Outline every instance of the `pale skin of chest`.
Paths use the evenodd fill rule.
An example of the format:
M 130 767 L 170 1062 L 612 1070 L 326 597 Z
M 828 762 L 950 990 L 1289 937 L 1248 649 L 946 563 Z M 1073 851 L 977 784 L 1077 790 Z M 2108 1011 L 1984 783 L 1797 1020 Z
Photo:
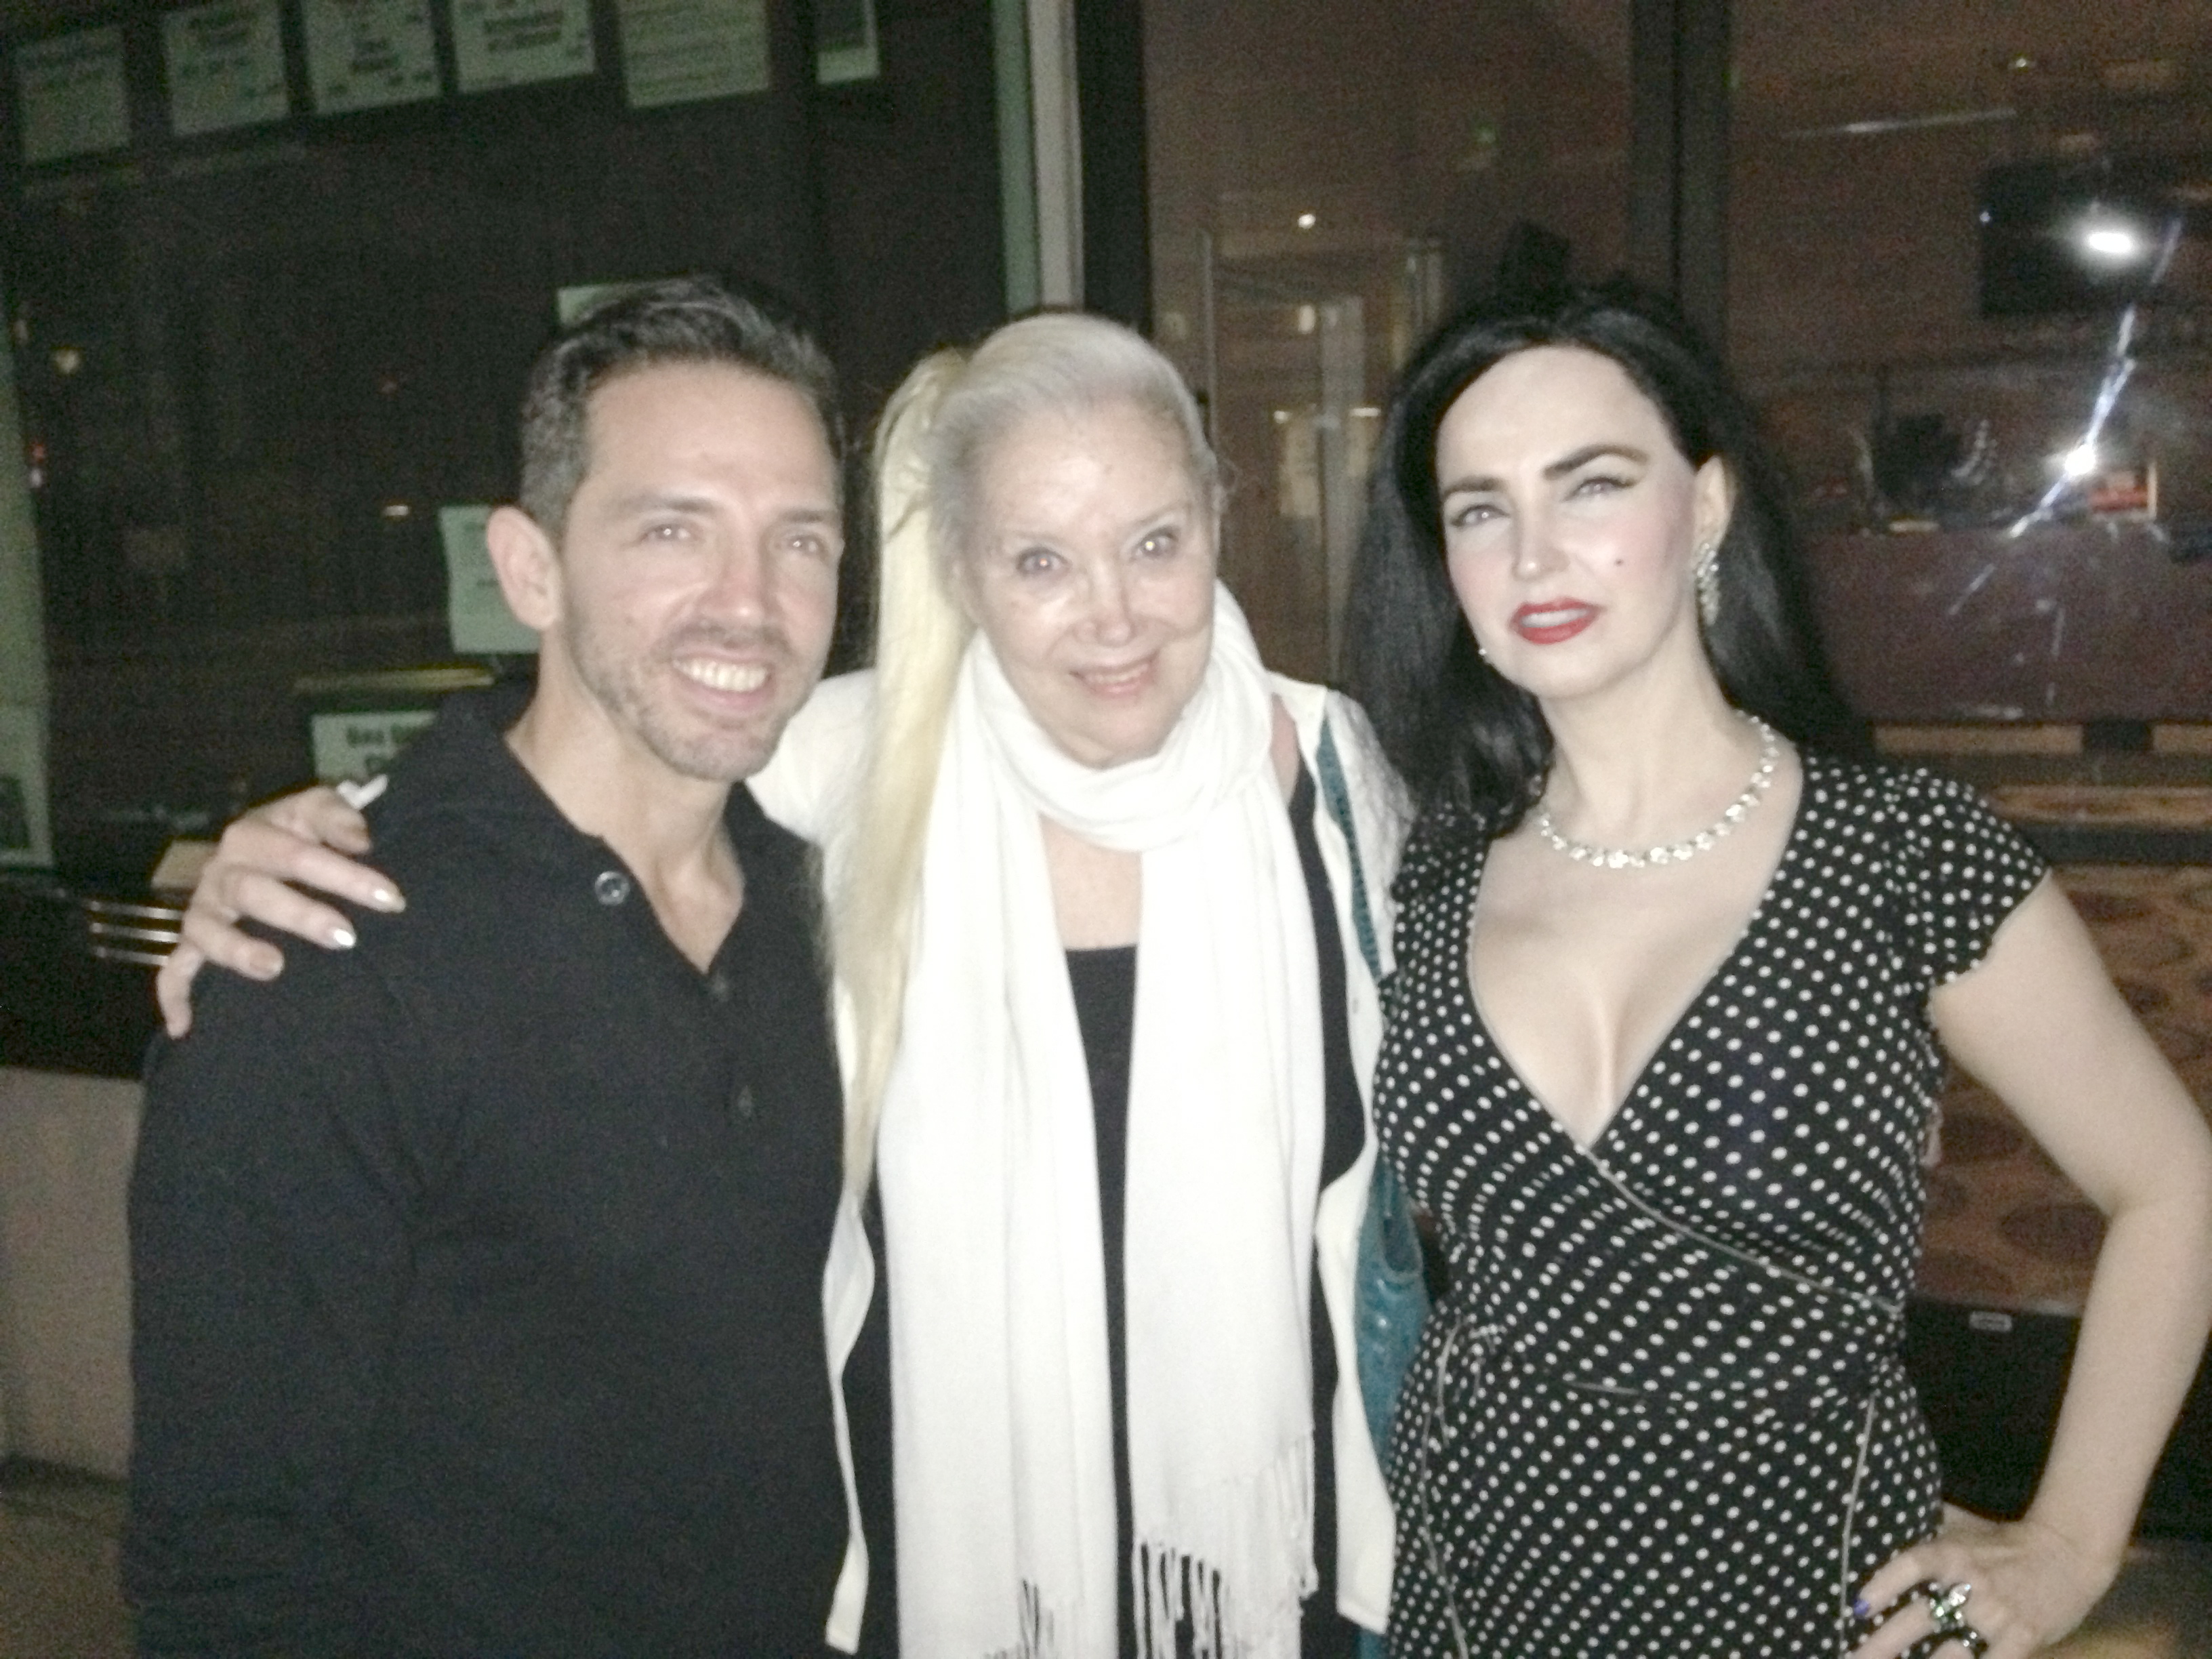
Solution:
M 683 955 L 702 973 L 708 970 L 742 911 L 745 889 L 743 870 L 726 838 L 719 838 L 711 855 L 686 872 L 643 879 L 644 890 L 664 931 Z
M 1761 805 L 1731 836 L 1689 862 L 1638 870 L 1595 869 L 1557 853 L 1525 824 L 1492 845 L 1487 855 L 1471 927 L 1468 965 L 1474 996 L 1492 1038 L 1524 1085 L 1579 1145 L 1588 1149 L 1606 1132 L 1653 1054 L 1736 945 L 1774 875 L 1796 814 L 1802 775 L 1791 755 Z

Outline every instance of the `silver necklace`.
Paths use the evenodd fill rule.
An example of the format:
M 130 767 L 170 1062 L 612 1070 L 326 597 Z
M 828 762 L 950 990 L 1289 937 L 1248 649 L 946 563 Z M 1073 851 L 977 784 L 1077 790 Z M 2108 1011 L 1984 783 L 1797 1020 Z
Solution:
M 1760 733 L 1759 759 L 1747 785 L 1711 827 L 1684 840 L 1635 850 L 1601 848 L 1570 838 L 1559 832 L 1546 802 L 1540 799 L 1532 811 L 1531 822 L 1537 834 L 1554 850 L 1578 862 L 1608 869 L 1641 869 L 1654 866 L 1683 862 L 1711 849 L 1739 825 L 1772 786 L 1780 752 L 1780 738 L 1772 728 L 1755 716 L 1744 716 Z

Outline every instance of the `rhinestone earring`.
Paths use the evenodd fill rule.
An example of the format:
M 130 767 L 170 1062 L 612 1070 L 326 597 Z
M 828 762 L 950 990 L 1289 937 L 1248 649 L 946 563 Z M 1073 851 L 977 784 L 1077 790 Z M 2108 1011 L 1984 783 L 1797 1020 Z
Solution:
M 1711 630 L 1717 623 L 1721 605 L 1718 580 L 1718 550 L 1716 544 L 1708 541 L 1698 550 L 1693 565 L 1693 583 L 1700 617 L 1706 629 Z

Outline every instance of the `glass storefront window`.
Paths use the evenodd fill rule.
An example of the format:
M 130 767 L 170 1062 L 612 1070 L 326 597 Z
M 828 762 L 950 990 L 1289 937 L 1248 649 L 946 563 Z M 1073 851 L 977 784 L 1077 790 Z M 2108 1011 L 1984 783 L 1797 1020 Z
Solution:
M 1158 338 L 1204 394 L 1232 483 L 1222 566 L 1273 666 L 1314 678 L 1330 674 L 1372 441 L 1394 371 L 1454 301 L 1486 286 L 1504 262 L 1598 277 L 1624 264 L 1627 236 L 1630 9 L 1626 0 L 1490 0 L 1445 8 L 1410 0 L 1291 0 L 1267 6 L 1223 6 L 1208 0 L 1148 0 L 1145 17 L 1155 313 Z
M 526 370 L 562 308 L 610 284 L 701 270 L 770 294 L 805 318 L 838 363 L 858 430 L 924 349 L 981 331 L 1038 283 L 1034 248 L 1009 276 L 998 185 L 1002 118 L 1018 158 L 1026 101 L 1018 8 L 815 6 L 813 51 L 793 7 L 708 9 L 671 43 L 668 15 L 603 0 L 556 8 L 561 29 L 495 64 L 479 8 L 403 8 L 349 60 L 302 0 L 251 0 L 228 56 L 193 36 L 198 14 L 128 0 L 84 21 L 18 8 L 0 28 L 0 269 L 26 471 L 0 499 L 0 599 L 31 593 L 0 628 L 0 864 L 54 865 L 72 880 L 136 887 L 165 845 L 304 777 L 332 684 L 431 668 L 523 672 L 527 635 L 478 627 L 483 574 L 467 529 L 514 489 L 514 407 Z M 847 646 L 865 632 L 859 605 L 848 608 Z
M 2212 720 L 2212 652 L 2205 649 L 2204 559 L 2212 542 L 2212 15 L 2192 4 L 2129 3 L 2088 28 L 2075 6 L 1916 8 L 1912 27 L 1874 27 L 1860 11 L 1780 0 L 1737 0 L 1730 198 L 1729 344 L 1797 472 L 1831 647 L 1857 707 L 1880 722 L 2157 723 Z

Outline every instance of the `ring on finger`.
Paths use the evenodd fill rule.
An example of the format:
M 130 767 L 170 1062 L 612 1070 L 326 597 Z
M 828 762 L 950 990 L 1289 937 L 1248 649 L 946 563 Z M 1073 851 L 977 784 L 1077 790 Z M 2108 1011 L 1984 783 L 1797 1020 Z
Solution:
M 1970 1583 L 1931 1583 L 1922 1592 L 1936 1631 L 1949 1635 L 1964 1637 L 1971 1634 L 1977 1642 L 1982 1638 L 1966 1620 L 1965 1609 L 1973 1589 Z

